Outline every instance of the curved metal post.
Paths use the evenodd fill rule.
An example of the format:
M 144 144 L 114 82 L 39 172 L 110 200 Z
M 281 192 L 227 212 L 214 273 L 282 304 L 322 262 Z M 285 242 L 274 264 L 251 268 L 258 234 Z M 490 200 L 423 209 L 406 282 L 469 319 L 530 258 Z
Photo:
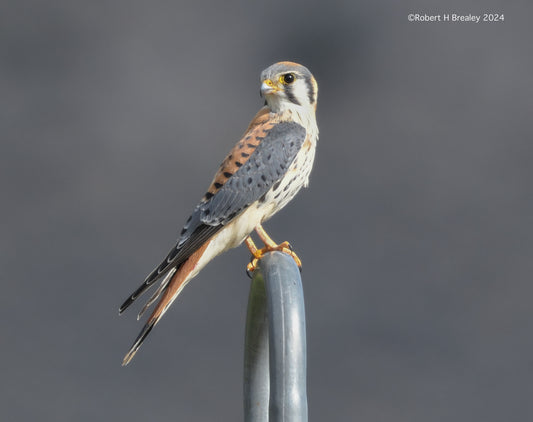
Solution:
M 246 422 L 307 422 L 305 314 L 302 285 L 299 271 L 293 259 L 289 256 L 280 252 L 273 252 L 265 255 L 261 260 L 253 278 L 250 293 L 246 327 L 244 369 L 244 409 Z
M 268 422 L 268 411 L 270 387 L 269 376 L 269 356 L 268 327 L 266 297 L 265 285 L 261 271 L 257 269 L 254 273 L 250 289 L 246 322 L 244 360 L 244 404 L 245 422 Z

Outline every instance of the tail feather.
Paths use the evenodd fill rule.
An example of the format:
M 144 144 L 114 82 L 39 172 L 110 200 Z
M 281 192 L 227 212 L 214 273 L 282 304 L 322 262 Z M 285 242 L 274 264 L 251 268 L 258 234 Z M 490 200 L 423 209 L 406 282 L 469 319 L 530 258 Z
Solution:
M 159 267 L 154 270 L 145 280 L 124 302 L 119 309 L 119 314 L 121 314 L 137 299 L 151 287 L 155 282 L 159 280 L 163 277 L 163 282 L 177 270 L 179 270 L 181 264 L 172 268 L 168 268 L 161 272 L 157 271 Z
M 148 321 L 145 325 L 128 352 L 123 359 L 122 366 L 126 366 L 132 359 L 143 342 L 157 322 L 157 320 L 152 321 Z
M 137 321 L 141 318 L 147 309 L 159 298 L 161 294 L 167 287 L 173 276 L 176 271 L 175 267 L 168 273 L 162 281 L 160 285 L 150 298 L 145 304 L 137 316 Z
M 182 236 L 176 246 L 172 248 L 163 262 L 158 266 L 147 276 L 145 280 L 124 302 L 119 309 L 119 314 L 121 314 L 139 297 L 156 282 L 168 276 L 169 272 L 175 269 L 179 271 L 181 267 L 194 253 L 202 248 L 218 231 L 222 229 L 222 225 L 214 226 L 202 224 L 199 215 L 190 217 L 196 223 L 191 226 L 187 223 L 184 229 L 190 228 L 191 232 L 185 237 Z
M 187 284 L 198 272 L 198 263 L 210 242 L 208 240 L 204 245 L 195 252 L 170 276 L 165 278 L 160 286 L 141 311 L 141 315 L 151 303 L 153 303 L 162 293 L 162 296 L 150 317 L 128 352 L 124 358 L 122 365 L 127 365 L 132 359 L 148 335 Z

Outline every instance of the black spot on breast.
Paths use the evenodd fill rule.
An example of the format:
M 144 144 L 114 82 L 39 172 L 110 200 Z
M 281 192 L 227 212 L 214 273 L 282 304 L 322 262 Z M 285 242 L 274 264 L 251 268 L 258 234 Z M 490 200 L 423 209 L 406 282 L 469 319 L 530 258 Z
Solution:
M 258 137 L 254 138 L 258 141 L 260 141 L 264 140 L 265 137 L 256 136 Z
M 216 182 L 215 181 L 214 186 L 216 189 L 219 189 L 224 185 L 218 182 Z
M 232 175 L 232 173 L 230 172 L 224 172 L 223 175 L 227 178 L 231 177 Z
M 237 161 L 235 161 L 235 164 L 237 167 L 241 167 L 243 164 L 241 162 Z
M 204 196 L 207 199 L 209 199 L 213 197 L 214 195 L 214 194 L 210 192 L 206 192 Z
M 256 148 L 256 145 L 255 144 L 247 143 L 247 146 L 250 148 Z
M 238 148 L 241 149 L 244 147 L 244 143 L 239 143 Z
M 266 193 L 264 194 L 259 198 L 258 202 L 260 203 L 264 203 L 266 199 Z
M 245 152 L 243 152 L 242 151 L 241 156 L 245 158 L 250 156 L 251 155 Z
M 278 189 L 281 183 L 281 181 L 279 181 L 273 185 L 273 191 L 274 191 Z

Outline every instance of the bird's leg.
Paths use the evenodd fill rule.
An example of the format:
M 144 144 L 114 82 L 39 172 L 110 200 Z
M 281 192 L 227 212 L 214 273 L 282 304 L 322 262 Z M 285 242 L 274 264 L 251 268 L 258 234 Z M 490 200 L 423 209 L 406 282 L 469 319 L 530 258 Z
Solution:
M 289 254 L 293 258 L 300 269 L 301 269 L 302 265 L 301 261 L 297 255 L 293 251 L 289 243 L 290 242 L 283 242 L 278 245 L 273 240 L 265 231 L 260 223 L 255 229 L 258 236 L 265 245 L 265 247 L 258 250 L 252 239 L 248 236 L 245 241 L 248 248 L 253 256 L 252 261 L 248 264 L 247 269 L 248 272 L 252 272 L 256 269 L 259 259 L 266 253 L 274 251 L 280 251 Z
M 267 247 L 276 248 L 282 245 L 277 245 L 273 239 L 268 235 L 260 223 L 258 226 L 256 226 L 255 230 L 261 240 L 265 245 Z M 284 242 L 284 243 L 288 245 L 288 242 Z
M 265 253 L 271 251 L 280 251 L 288 254 L 292 256 L 295 260 L 298 266 L 301 267 L 302 265 L 300 260 L 297 256 L 293 251 L 291 245 L 286 241 L 278 245 L 265 231 L 261 224 L 254 229 L 262 241 L 265 245 L 265 248 L 259 250 L 259 253 Z
M 258 249 L 255 244 L 251 237 L 252 236 L 247 236 L 245 240 L 245 243 L 247 247 L 251 253 L 254 258 L 258 257 L 259 255 Z
M 252 274 L 255 269 L 257 265 L 258 260 L 261 258 L 261 254 L 250 235 L 245 238 L 245 243 L 252 255 L 250 262 L 247 266 L 247 267 L 246 271 L 250 279 L 251 277 L 252 279 Z

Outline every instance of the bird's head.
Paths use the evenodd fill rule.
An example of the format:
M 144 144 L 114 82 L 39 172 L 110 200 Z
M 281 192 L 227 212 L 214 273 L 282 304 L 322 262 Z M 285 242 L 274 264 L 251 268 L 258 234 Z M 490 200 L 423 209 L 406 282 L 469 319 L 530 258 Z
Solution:
M 281 112 L 286 110 L 300 107 L 316 109 L 318 87 L 315 79 L 309 70 L 305 67 L 299 64 L 292 62 L 284 61 L 272 65 L 266 69 L 261 74 L 261 87 L 260 92 L 267 104 L 273 112 Z

